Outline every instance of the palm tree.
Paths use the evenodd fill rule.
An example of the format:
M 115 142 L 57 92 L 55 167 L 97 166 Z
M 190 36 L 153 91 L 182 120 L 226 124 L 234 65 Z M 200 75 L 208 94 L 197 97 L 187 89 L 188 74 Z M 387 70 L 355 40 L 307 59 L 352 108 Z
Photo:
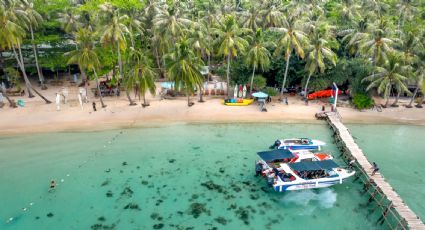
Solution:
M 325 60 L 330 61 L 335 67 L 337 58 L 336 54 L 330 49 L 328 40 L 331 35 L 329 30 L 329 26 L 326 24 L 322 24 L 312 30 L 310 41 L 310 45 L 306 59 L 306 69 L 308 72 L 308 76 L 305 87 L 304 94 L 307 101 L 308 96 L 307 92 L 308 86 L 311 76 L 319 70 L 322 74 L 326 68 L 326 64 Z
M 128 58 L 128 64 L 130 68 L 128 72 L 128 76 L 126 77 L 125 84 L 127 91 L 133 88 L 137 88 L 139 93 L 143 95 L 144 104 L 143 102 L 142 107 L 149 106 L 149 105 L 146 101 L 145 95 L 148 90 L 152 95 L 155 95 L 156 88 L 155 83 L 155 79 L 157 75 L 152 66 L 153 66 L 152 60 L 143 52 L 135 49 L 131 46 Z
M 272 1 L 264 5 L 263 10 L 260 10 L 260 16 L 261 14 L 263 18 L 263 22 L 262 24 L 263 28 L 275 27 L 279 27 L 282 23 L 283 14 L 280 8 L 279 9 L 280 6 L 273 3 L 273 1 Z
M 33 2 L 29 2 L 25 0 L 22 0 L 23 6 L 23 8 L 27 17 L 29 21 L 27 22 L 31 36 L 32 45 L 37 71 L 40 83 L 41 83 L 41 89 L 45 90 L 47 87 L 44 83 L 44 77 L 39 65 L 38 59 L 37 48 L 34 37 L 34 29 L 38 27 L 39 25 L 43 20 L 42 16 L 34 9 L 34 5 Z
M 33 91 L 44 100 L 47 104 L 52 103 L 35 89 L 32 86 L 30 82 L 26 73 L 22 52 L 21 48 L 22 40 L 25 35 L 25 30 L 26 26 L 25 22 L 29 21 L 26 15 L 23 11 L 19 9 L 17 3 L 13 1 L 7 1 L 8 5 L 4 3 L 0 5 L 0 48 L 7 48 L 12 49 L 14 56 L 21 71 L 23 75 L 26 87 L 29 97 L 34 97 L 31 91 Z
M 80 16 L 77 14 L 76 14 L 69 9 L 62 13 L 59 13 L 59 16 L 57 20 L 61 23 L 64 30 L 66 32 L 70 34 L 72 34 L 76 32 L 80 26 L 81 23 L 79 22 Z
M 250 31 L 249 29 L 239 28 L 235 18 L 233 15 L 228 15 L 223 18 L 222 23 L 219 23 L 218 28 L 214 28 L 213 31 L 218 37 L 217 41 L 219 42 L 218 54 L 227 57 L 227 68 L 226 72 L 227 82 L 227 94 L 230 98 L 230 66 L 231 58 L 238 56 L 238 53 L 244 53 L 246 48 L 249 44 L 243 37 L 243 35 Z
M 402 64 L 402 56 L 395 54 L 388 54 L 388 60 L 381 66 L 375 66 L 375 73 L 363 79 L 362 81 L 366 81 L 371 82 L 366 89 L 367 90 L 374 89 L 372 88 L 377 88 L 377 92 L 380 94 L 383 93 L 386 100 L 384 107 L 388 107 L 389 100 L 391 92 L 393 87 L 395 87 L 400 90 L 405 92 L 409 92 L 408 87 L 407 89 L 406 83 L 407 77 L 403 75 L 405 74 L 408 67 Z
M 355 23 L 351 28 L 343 30 L 339 32 L 338 33 L 339 36 L 343 36 L 342 40 L 342 43 L 346 44 L 346 48 L 348 51 L 348 53 L 353 54 L 358 53 L 360 44 L 359 42 L 367 38 L 368 34 L 368 25 L 367 18 L 365 18 Z
M 258 28 L 261 21 L 259 17 L 260 15 L 259 8 L 258 6 L 254 4 L 248 11 L 244 11 L 240 13 L 243 19 L 242 20 L 242 26 L 246 28 L 249 28 L 254 31 Z
M 420 59 L 420 62 L 414 75 L 415 76 L 416 86 L 411 99 L 409 103 L 406 107 L 408 108 L 412 108 L 412 104 L 417 95 L 418 91 L 422 88 L 422 92 L 425 92 L 425 80 L 424 82 L 425 76 L 425 61 L 422 61 L 425 59 Z M 419 102 L 418 105 L 420 104 Z
M 362 39 L 357 41 L 359 45 L 359 52 L 364 56 L 370 58 L 373 65 L 379 65 L 385 63 L 388 53 L 393 51 L 392 47 L 394 43 L 393 39 L 388 38 L 387 35 L 389 34 L 387 24 L 383 19 L 380 19 L 378 27 L 372 28 L 372 33 L 370 33 Z
M 398 8 L 399 14 L 398 29 L 401 37 L 401 27 L 405 26 L 404 25 L 405 20 L 408 19 L 408 20 L 412 19 L 415 14 L 417 10 L 416 6 L 417 4 L 415 0 L 400 0 L 400 1 L 396 6 L 397 10 Z
M 339 16 L 342 23 L 343 22 L 344 23 L 352 21 L 358 18 L 360 18 L 361 15 L 359 11 L 361 7 L 357 3 L 357 1 L 353 0 L 343 0 L 339 3 L 337 3 L 337 5 L 335 8 L 335 9 Z
M 297 21 L 295 16 L 289 15 L 288 17 L 284 18 L 283 22 L 283 26 L 279 28 L 272 28 L 272 30 L 279 32 L 281 35 L 278 41 L 277 48 L 275 51 L 275 55 L 280 54 L 283 50 L 286 64 L 283 82 L 282 83 L 282 88 L 280 94 L 280 99 L 282 99 L 283 94 L 287 78 L 290 60 L 292 54 L 295 50 L 295 54 L 302 59 L 304 58 L 304 53 L 303 46 L 308 43 L 308 38 L 306 34 L 302 31 L 297 28 L 299 22 Z
M 254 74 L 255 76 L 255 70 L 260 66 L 263 72 L 266 69 L 270 66 L 270 57 L 271 57 L 270 53 L 267 49 L 266 46 L 267 44 L 265 40 L 264 35 L 261 29 L 257 29 L 253 40 L 253 44 L 251 45 L 251 49 L 247 52 L 246 59 L 246 64 L 253 67 L 252 75 L 250 83 L 250 93 L 252 93 Z
M 185 86 L 188 102 L 188 106 L 194 105 L 190 101 L 190 95 L 194 92 L 194 88 L 198 88 L 198 91 L 202 90 L 200 86 L 202 85 L 203 81 L 203 77 L 201 73 L 200 74 L 200 69 L 203 64 L 202 60 L 197 56 L 194 53 L 190 48 L 187 40 L 183 40 L 178 43 L 175 46 L 172 53 L 170 53 L 165 56 L 167 69 L 167 75 L 170 79 L 174 81 L 175 85 L 174 87 L 178 90 L 181 86 Z
M 127 20 L 129 18 L 125 15 L 120 17 L 118 10 L 112 8 L 109 3 L 105 3 L 100 6 L 101 10 L 105 13 L 106 17 L 110 16 L 113 18 L 107 18 L 110 20 L 104 21 L 104 25 L 100 29 L 101 32 L 100 41 L 104 46 L 112 45 L 112 48 L 116 48 L 117 54 L 117 58 L 119 69 L 120 79 L 123 79 L 123 66 L 121 54 L 121 51 L 126 49 L 126 43 L 125 34 L 129 34 L 129 30 L 123 21 Z M 125 92 L 129 101 L 130 105 L 137 105 L 131 98 L 128 91 Z
M 87 71 L 93 71 L 95 78 L 102 108 L 107 106 L 104 104 L 99 84 L 98 77 L 96 70 L 100 65 L 98 57 L 95 51 L 93 42 L 94 40 L 94 36 L 92 32 L 88 29 L 84 28 L 80 28 L 77 32 L 75 36 L 78 47 L 77 49 L 67 53 L 65 55 L 70 57 L 67 64 L 78 64 L 80 69 Z
M 176 6 L 171 6 L 159 12 L 156 16 L 153 21 L 154 26 L 157 33 L 161 35 L 168 45 L 171 45 L 176 42 L 176 39 L 180 37 L 183 33 L 185 28 L 191 25 L 192 21 L 186 18 L 184 12 Z
M 405 74 L 406 77 L 411 78 L 416 78 L 412 76 L 414 71 L 412 70 L 412 66 L 413 62 L 417 59 L 417 54 L 419 50 L 423 50 L 424 47 L 422 42 L 422 38 L 418 35 L 416 31 L 408 31 L 404 33 L 401 34 L 401 38 L 398 49 L 403 53 L 403 65 L 404 65 L 408 66 L 407 71 Z M 391 106 L 396 107 L 398 107 L 398 103 L 400 95 L 402 92 L 401 90 L 397 89 L 397 93 L 396 98 L 394 102 Z M 417 83 L 419 79 L 415 79 Z

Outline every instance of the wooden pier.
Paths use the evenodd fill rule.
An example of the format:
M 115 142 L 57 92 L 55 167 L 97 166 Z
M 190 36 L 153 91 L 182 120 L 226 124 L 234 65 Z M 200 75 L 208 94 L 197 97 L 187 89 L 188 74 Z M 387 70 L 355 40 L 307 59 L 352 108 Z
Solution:
M 353 167 L 356 167 L 356 179 L 361 179 L 364 184 L 363 192 L 371 195 L 367 205 L 370 205 L 374 200 L 376 204 L 372 210 L 373 212 L 379 208 L 381 211 L 381 216 L 376 222 L 382 224 L 386 222 L 390 229 L 398 229 L 425 230 L 425 225 L 417 216 L 403 201 L 381 174 L 378 172 L 371 176 L 372 172 L 372 165 L 355 142 L 349 131 L 341 121 L 338 113 L 331 112 L 329 113 L 324 113 L 316 114 L 316 117 L 326 119 L 333 130 L 336 143 L 343 155 L 348 161 L 355 160 L 356 162 Z

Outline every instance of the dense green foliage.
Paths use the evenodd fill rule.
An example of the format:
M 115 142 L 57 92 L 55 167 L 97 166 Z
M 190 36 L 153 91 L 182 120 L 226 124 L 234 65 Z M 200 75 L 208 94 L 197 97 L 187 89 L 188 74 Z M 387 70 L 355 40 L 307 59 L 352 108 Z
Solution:
M 353 105 L 359 110 L 367 109 L 373 107 L 374 105 L 374 103 L 372 99 L 368 96 L 364 94 L 360 93 L 356 94 L 355 94 L 352 101 L 353 101 Z
M 422 71 L 424 51 L 425 2 L 417 0 L 377 0 L 273 1 L 269 0 L 255 1 L 201 1 L 171 0 L 163 1 L 151 0 L 2 0 L 0 4 L 0 73 L 7 74 L 5 68 L 14 67 L 22 73 L 26 88 L 34 90 L 26 75 L 36 75 L 43 85 L 44 75 L 51 78 L 59 71 L 76 71 L 93 78 L 94 72 L 103 75 L 112 72 L 115 78 L 125 83 L 128 90 L 136 88 L 142 92 L 151 91 L 151 80 L 160 77 L 167 78 L 181 85 L 191 93 L 192 88 L 202 88 L 199 70 L 203 65 L 208 65 L 211 72 L 217 74 L 231 86 L 235 84 L 251 84 L 260 88 L 267 86 L 283 89 L 289 87 L 301 87 L 309 92 L 329 88 L 334 81 L 344 90 L 349 89 L 352 95 L 367 95 L 378 93 L 388 100 L 392 96 L 396 96 L 395 106 L 401 94 L 412 95 L 412 99 L 418 94 L 423 83 Z M 82 29 L 92 34 L 90 49 L 92 59 L 95 54 L 99 64 L 94 66 L 74 56 L 88 51 L 78 50 L 81 45 L 78 34 Z M 138 63 L 139 67 L 149 66 L 149 77 L 145 78 L 134 70 L 130 52 L 135 52 L 148 64 Z M 184 58 L 182 52 L 175 49 L 187 47 Z M 261 74 L 265 80 L 255 79 L 255 74 Z M 75 53 L 71 59 L 64 53 Z M 141 86 L 143 78 L 148 81 Z

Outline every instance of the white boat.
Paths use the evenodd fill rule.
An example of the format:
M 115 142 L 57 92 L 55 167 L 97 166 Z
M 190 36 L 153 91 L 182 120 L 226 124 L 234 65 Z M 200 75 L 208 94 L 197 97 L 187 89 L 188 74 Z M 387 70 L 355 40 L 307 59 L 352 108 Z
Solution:
M 290 139 L 276 140 L 275 142 L 270 148 L 284 149 L 293 150 L 320 150 L 322 146 L 326 145 L 326 143 L 318 140 L 313 140 L 309 138 L 294 138 Z
M 275 191 L 279 192 L 308 189 L 329 187 L 330 186 L 343 183 L 346 179 L 354 175 L 355 171 L 344 169 L 339 166 L 332 160 L 319 160 L 314 157 L 301 159 L 297 162 L 291 163 L 294 158 L 294 154 L 292 152 L 284 150 L 272 150 L 274 151 L 260 152 L 257 154 L 261 157 L 260 164 L 262 164 L 262 175 L 267 178 L 269 185 L 273 187 Z

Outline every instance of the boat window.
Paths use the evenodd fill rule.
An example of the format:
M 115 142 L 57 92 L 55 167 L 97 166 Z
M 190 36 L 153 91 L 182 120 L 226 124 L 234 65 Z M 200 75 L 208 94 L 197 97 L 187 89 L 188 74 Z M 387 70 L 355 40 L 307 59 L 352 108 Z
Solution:
M 314 160 L 311 158 L 305 158 L 307 159 L 303 159 L 299 162 L 310 162 Z

